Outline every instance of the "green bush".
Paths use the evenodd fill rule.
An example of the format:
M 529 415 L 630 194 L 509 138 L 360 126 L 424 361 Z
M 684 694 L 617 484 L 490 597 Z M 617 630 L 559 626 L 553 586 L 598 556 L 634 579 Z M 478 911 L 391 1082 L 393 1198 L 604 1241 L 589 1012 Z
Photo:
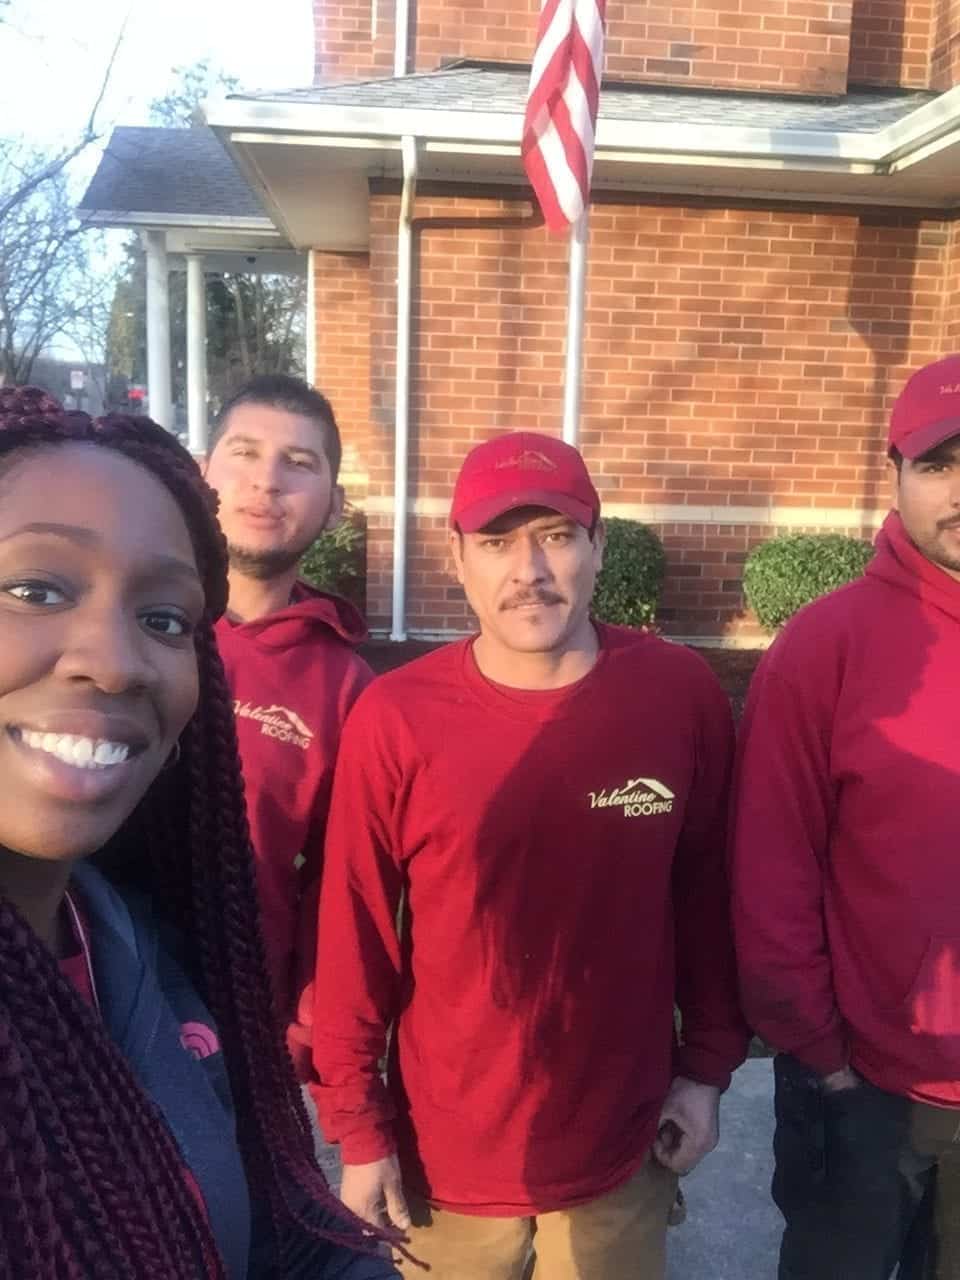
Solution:
M 867 542 L 840 534 L 798 534 L 774 538 L 756 547 L 746 559 L 743 582 L 746 599 L 764 628 L 775 630 L 807 603 L 859 577 L 873 555 L 873 547 Z
M 593 613 L 600 621 L 636 627 L 651 625 L 654 620 L 665 573 L 665 552 L 657 535 L 645 525 L 628 519 L 612 518 L 604 521 L 606 540 L 603 568 L 598 578 L 593 601 Z
M 324 534 L 316 541 L 303 558 L 301 569 L 302 576 L 314 586 L 346 597 L 362 608 L 365 602 L 366 552 L 366 531 L 364 514 L 355 508 L 349 508 L 339 525 L 333 531 Z

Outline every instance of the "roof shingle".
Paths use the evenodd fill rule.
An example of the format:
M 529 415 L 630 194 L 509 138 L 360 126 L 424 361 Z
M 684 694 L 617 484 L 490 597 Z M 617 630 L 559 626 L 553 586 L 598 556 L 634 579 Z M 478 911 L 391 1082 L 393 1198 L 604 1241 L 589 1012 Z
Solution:
M 644 85 L 609 84 L 601 91 L 600 118 L 645 124 L 680 123 L 764 128 L 774 130 L 804 130 L 867 133 L 880 131 L 939 95 L 923 91 L 907 92 L 876 89 L 855 90 L 841 98 L 810 98 L 686 89 Z M 230 95 L 250 101 L 381 109 L 398 108 L 445 111 L 523 114 L 529 80 L 527 69 L 480 66 L 453 66 L 447 69 L 400 78 L 314 86 L 302 89 Z
M 116 127 L 78 209 L 83 213 L 148 213 L 218 217 L 254 218 L 269 221 L 254 192 L 214 133 L 206 127 L 186 128 Z

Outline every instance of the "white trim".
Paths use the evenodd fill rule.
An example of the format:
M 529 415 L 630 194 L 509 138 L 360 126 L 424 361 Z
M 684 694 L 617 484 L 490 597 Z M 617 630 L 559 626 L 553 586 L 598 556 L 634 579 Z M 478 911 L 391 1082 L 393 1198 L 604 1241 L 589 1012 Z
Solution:
M 797 528 L 810 527 L 844 529 L 878 528 L 887 514 L 887 509 L 810 507 L 797 507 L 773 503 L 758 505 L 647 504 L 604 501 L 601 513 L 606 516 L 631 519 L 654 525 L 672 524 L 745 525 Z M 422 497 L 409 501 L 408 514 L 422 518 L 448 518 L 450 506 L 447 499 Z M 392 497 L 372 496 L 359 504 L 367 515 L 393 516 L 393 501 Z
M 895 122 L 885 127 L 881 132 L 886 150 L 883 157 L 888 164 L 907 151 L 912 151 L 933 141 L 947 131 L 955 130 L 960 122 L 960 87 L 954 87 Z
M 192 229 L 203 229 L 237 231 L 255 231 L 259 235 L 279 239 L 283 238 L 269 218 L 176 213 L 111 210 L 88 211 L 82 208 L 77 212 L 84 223 L 107 226 L 163 228 L 171 227 L 188 227 Z
M 799 158 L 818 159 L 841 169 L 849 162 L 873 166 L 886 165 L 960 126 L 960 85 L 879 130 L 863 132 L 644 121 L 625 121 L 599 115 L 596 134 L 596 151 L 617 150 L 672 155 Z M 414 107 L 363 107 L 318 103 L 232 98 L 208 105 L 206 118 L 213 128 L 230 132 L 259 131 L 341 136 L 356 135 L 393 138 L 412 133 L 424 139 L 520 144 L 523 122 L 522 113 L 434 109 Z
M 897 208 L 910 207 L 910 199 L 902 193 L 883 193 L 883 168 L 871 163 L 830 163 L 791 159 L 659 154 L 653 152 L 596 150 L 592 186 L 594 192 L 689 196 L 711 199 L 738 199 Z M 529 183 L 519 163 L 520 149 L 517 145 L 458 142 L 434 139 L 421 143 L 421 157 L 473 156 L 503 159 L 505 166 L 472 177 L 425 173 L 425 180 L 453 182 L 471 181 L 488 186 L 527 188 Z M 241 164 L 247 147 L 268 145 L 310 147 L 331 151 L 379 152 L 384 158 L 400 155 L 401 140 L 385 138 L 239 132 L 225 140 Z M 853 191 L 794 190 L 772 186 L 780 173 L 874 178 L 880 189 L 872 193 Z M 704 167 L 730 171 L 731 183 L 665 180 L 662 176 L 640 179 L 636 170 L 642 166 L 654 172 L 665 168 L 688 169 L 692 174 Z M 747 187 L 735 181 L 735 174 L 744 170 L 770 174 L 769 184 Z M 927 194 L 912 203 L 930 209 L 950 209 L 958 202 L 949 197 L 938 199 Z M 927 156 L 925 151 L 890 166 L 889 174 L 899 173 Z M 370 163 L 370 177 L 398 177 L 385 164 Z M 280 209 L 264 189 L 263 194 L 281 222 Z M 617 166 L 622 172 L 613 175 L 609 166 Z M 950 142 L 942 140 L 933 145 L 936 149 Z

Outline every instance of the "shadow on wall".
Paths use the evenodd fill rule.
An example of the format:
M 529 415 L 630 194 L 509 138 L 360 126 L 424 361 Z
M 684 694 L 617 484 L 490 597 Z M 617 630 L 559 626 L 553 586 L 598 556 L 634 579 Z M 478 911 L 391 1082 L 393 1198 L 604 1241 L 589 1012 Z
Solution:
M 851 24 L 850 77 L 851 84 L 900 83 L 904 55 L 907 0 L 853 0 Z
M 856 429 L 849 427 L 849 445 L 862 455 L 863 483 L 858 503 L 865 512 L 876 512 L 887 507 L 886 481 L 883 465 L 890 402 L 900 387 L 902 370 L 911 360 L 916 307 L 915 294 L 922 235 L 926 242 L 923 247 L 937 253 L 948 240 L 947 230 L 921 229 L 919 222 L 905 223 L 895 215 L 869 213 L 860 215 L 848 297 L 848 321 L 872 355 L 873 369 L 865 415 Z M 875 529 L 872 523 L 864 523 L 863 536 L 872 537 Z
M 473 351 L 474 341 L 481 335 L 482 322 L 464 321 L 457 304 L 425 303 L 422 284 L 425 236 L 445 232 L 470 231 L 476 236 L 488 231 L 504 232 L 489 248 L 489 269 L 498 275 L 496 283 L 491 283 L 491 298 L 499 297 L 501 310 L 510 304 L 510 289 L 517 290 L 516 307 L 522 307 L 522 297 L 516 275 L 517 265 L 523 262 L 523 238 L 526 232 L 544 226 L 543 216 L 535 202 L 514 200 L 527 206 L 525 213 L 494 216 L 461 216 L 419 217 L 414 219 L 414 294 L 411 345 L 411 383 L 410 446 L 408 468 L 408 491 L 412 501 L 423 494 L 424 485 L 431 482 L 424 478 L 425 452 L 421 447 L 420 411 L 426 407 L 425 399 L 430 378 L 424 351 L 425 305 L 433 308 L 431 319 L 443 318 L 445 305 L 449 307 L 449 324 L 431 334 L 431 360 L 436 361 L 439 350 L 448 350 L 451 362 L 456 363 L 458 348 Z M 489 393 L 491 400 L 508 401 L 516 397 L 520 371 L 518 360 L 504 360 L 499 363 L 496 383 Z M 500 348 L 508 344 L 513 351 L 519 352 L 523 339 L 522 333 L 508 334 L 503 324 L 498 322 L 492 337 Z M 488 421 L 477 416 L 476 428 L 506 430 L 514 425 L 499 413 L 492 413 Z M 472 376 L 475 371 L 472 361 L 463 368 L 463 377 Z M 465 251 L 471 246 L 465 241 Z

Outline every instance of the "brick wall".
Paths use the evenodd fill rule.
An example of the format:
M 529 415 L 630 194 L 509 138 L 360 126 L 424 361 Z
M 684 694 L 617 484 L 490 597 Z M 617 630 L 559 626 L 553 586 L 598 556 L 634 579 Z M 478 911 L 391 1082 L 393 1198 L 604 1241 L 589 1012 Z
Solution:
M 931 67 L 930 84 L 933 89 L 946 90 L 960 83 L 960 0 L 934 0 L 931 39 Z
M 640 207 L 601 202 L 593 214 L 582 445 L 605 502 L 613 512 L 667 505 L 674 512 L 659 524 L 671 563 L 663 620 L 674 634 L 718 634 L 738 627 L 740 566 L 749 545 L 772 532 L 769 520 L 810 523 L 809 510 L 825 511 L 824 524 L 884 508 L 883 439 L 888 408 L 908 370 L 939 355 L 949 336 L 960 339 L 959 233 L 932 218 L 903 214 L 675 205 L 665 201 Z M 566 245 L 543 232 L 523 200 L 452 197 L 427 190 L 419 202 L 410 496 L 419 511 L 410 526 L 410 627 L 427 632 L 467 626 L 467 611 L 448 571 L 443 513 L 460 460 L 468 447 L 492 432 L 515 427 L 556 432 L 561 415 L 566 273 Z M 318 254 L 318 383 L 334 395 L 347 438 L 360 458 L 352 479 L 369 498 L 370 622 L 385 626 L 389 616 L 397 195 L 386 190 L 374 194 L 371 207 L 369 345 L 373 355 L 368 405 L 354 379 L 363 371 L 364 258 Z M 679 520 L 678 505 L 721 508 L 720 521 Z M 357 299 L 357 324 L 347 323 Z
M 640 5 L 634 0 L 610 0 L 608 7 L 607 75 L 654 82 L 802 93 L 844 93 L 847 80 L 852 0 L 697 0 L 693 3 Z M 429 70 L 456 58 L 530 62 L 535 41 L 539 0 L 418 0 L 413 61 L 417 70 Z M 392 4 L 379 0 L 377 35 L 371 40 L 371 0 L 315 0 L 318 75 L 331 79 L 392 73 Z
M 851 84 L 894 86 L 946 90 L 960 82 L 960 0 L 853 0 L 849 78 Z
M 850 84 L 895 86 L 926 87 L 929 81 L 931 28 L 933 0 L 853 0 L 849 76 Z
M 318 80 L 362 79 L 391 76 L 393 67 L 393 8 L 391 0 L 378 0 L 379 15 L 375 30 L 372 18 L 374 7 L 371 0 L 313 0 L 315 40 L 315 73 Z
M 949 225 L 943 277 L 944 301 L 943 345 L 944 352 L 960 353 L 960 219 Z
M 369 256 L 361 253 L 337 253 L 314 251 L 313 258 L 315 349 L 314 383 L 330 398 L 336 412 L 344 444 L 342 477 L 352 500 L 361 502 L 366 499 L 365 478 L 370 452 L 371 334 L 371 297 Z

